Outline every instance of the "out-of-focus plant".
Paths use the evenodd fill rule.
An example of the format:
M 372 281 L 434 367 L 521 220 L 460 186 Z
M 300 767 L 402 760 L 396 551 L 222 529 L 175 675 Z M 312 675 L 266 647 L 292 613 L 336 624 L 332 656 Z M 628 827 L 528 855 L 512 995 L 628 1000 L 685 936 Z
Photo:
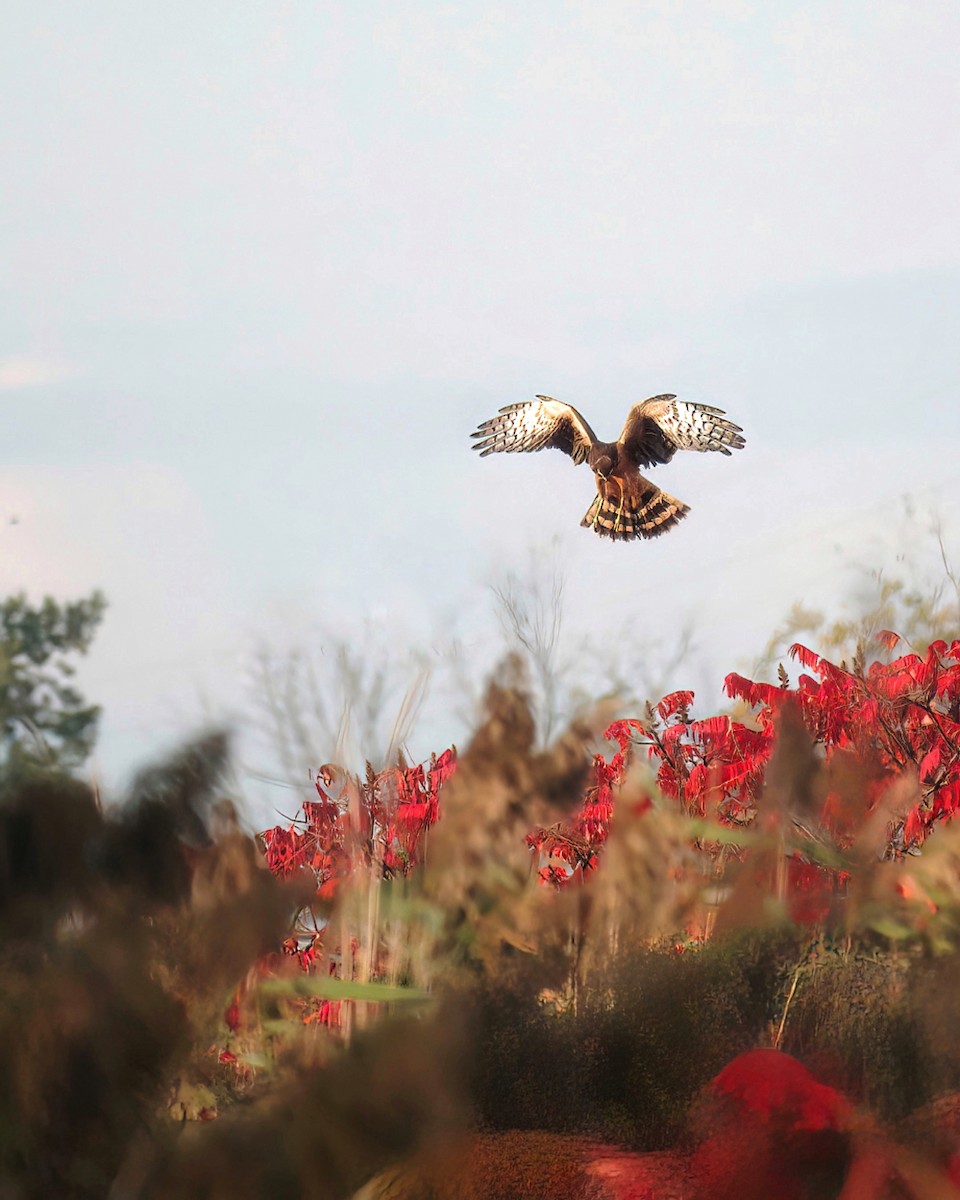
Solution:
M 544 877 L 563 888 L 594 867 L 613 815 L 615 790 L 623 778 L 628 739 L 644 747 L 656 768 L 659 792 L 690 820 L 694 844 L 713 864 L 716 879 L 730 863 L 768 872 L 767 888 L 755 890 L 755 900 L 775 899 L 795 921 L 819 921 L 838 916 L 837 900 L 872 888 L 880 860 L 896 864 L 917 854 L 935 825 L 953 817 L 960 806 L 960 641 L 940 642 L 931 644 L 924 655 L 906 654 L 887 662 L 856 660 L 850 670 L 836 665 L 797 644 L 791 652 L 807 669 L 792 688 L 782 667 L 779 687 L 729 674 L 725 690 L 755 709 L 753 727 L 726 716 L 690 720 L 691 692 L 676 692 L 649 708 L 644 719 L 617 723 L 608 732 L 622 747 L 609 762 L 598 756 L 595 765 L 596 781 L 572 822 L 536 834 L 530 843 L 562 863 L 545 868 Z M 933 909 L 937 905 L 901 864 L 894 889 L 905 900 L 925 896 Z M 878 638 L 887 653 L 896 646 L 898 636 L 885 631 Z M 848 905 L 843 920 L 856 924 L 857 909 Z
M 603 697 L 615 697 L 623 710 L 640 705 L 650 697 L 661 694 L 681 667 L 689 661 L 693 647 L 693 632 L 689 623 L 681 626 L 674 641 L 659 633 L 648 641 L 631 628 L 612 642 L 606 630 L 599 634 L 593 628 L 575 633 L 564 627 L 564 605 L 565 581 L 559 543 L 554 543 L 549 550 L 532 554 L 525 571 L 508 570 L 492 588 L 496 614 L 508 652 L 521 654 L 528 663 L 530 679 L 526 690 L 535 719 L 540 747 L 548 745 L 557 732 Z M 477 704 L 470 718 L 473 725 L 483 717 L 483 704 Z
M 298 965 L 274 951 L 309 892 L 296 877 L 282 883 L 268 870 L 255 840 L 243 831 L 220 791 L 227 765 L 227 739 L 214 733 L 138 777 L 125 805 L 101 809 L 91 789 L 70 776 L 38 773 L 11 782 L 0 797 L 0 1044 L 6 1076 L 0 1102 L 0 1194 L 21 1200 L 129 1198 L 133 1200 L 260 1200 L 292 1194 L 311 1200 L 345 1200 L 379 1164 L 416 1147 L 423 1134 L 461 1124 L 456 1077 L 460 1038 L 455 1014 L 440 1022 L 422 1018 L 355 1041 L 350 1053 L 320 1055 L 294 1007 Z
M 544 883 L 565 886 L 597 867 L 599 851 L 608 838 L 616 794 L 625 779 L 630 745 L 641 725 L 635 720 L 618 720 L 604 731 L 604 740 L 617 742 L 620 748 L 609 760 L 601 753 L 594 755 L 592 769 L 593 779 L 575 812 L 548 827 L 535 829 L 526 835 L 526 844 L 540 857 L 539 878 Z M 645 811 L 652 802 L 645 795 L 634 807 L 634 811 Z
M 169 764 L 139 777 L 128 805 L 105 816 L 89 788 L 70 777 L 41 774 L 11 781 L 0 804 L 0 925 L 3 941 L 0 999 L 0 1040 L 7 1079 L 0 1110 L 0 1189 L 13 1196 L 103 1197 L 126 1162 L 152 1152 L 147 1130 L 156 1128 L 179 1076 L 186 1086 L 197 1046 L 218 1033 L 224 994 L 281 932 L 290 900 L 258 862 L 253 841 L 238 832 L 226 813 L 214 814 L 216 782 L 225 760 L 226 741 L 215 735 L 191 747 Z M 196 1109 L 217 1106 L 209 1089 Z
M 812 1056 L 841 1028 L 852 1084 L 894 1120 L 936 1093 L 960 1084 L 960 1043 L 951 1031 L 951 953 L 960 935 L 960 825 L 949 821 L 956 807 L 960 641 L 892 659 L 892 634 L 876 660 L 840 667 L 798 647 L 803 676 L 771 686 L 731 675 L 727 689 L 755 711 L 750 723 L 722 716 L 692 721 L 690 692 L 674 692 L 637 719 L 612 721 L 604 706 L 540 748 L 521 665 L 509 662 L 488 689 L 485 715 L 463 752 L 355 776 L 335 766 L 322 767 L 301 818 L 252 842 L 217 800 L 226 746 L 214 737 L 138 780 L 129 807 L 104 814 L 79 782 L 40 780 L 0 803 L 0 925 L 4 934 L 0 1028 L 9 1094 L 0 1114 L 0 1189 L 15 1196 L 264 1197 L 281 1194 L 344 1199 L 382 1164 L 400 1159 L 428 1135 L 463 1127 L 465 1090 L 490 1128 L 499 1120 L 662 1147 L 678 1137 L 692 1095 L 733 1056 L 762 1042 Z M 834 993 L 860 1004 L 855 1023 L 827 1003 Z M 764 926 L 755 943 L 706 935 Z M 517 1185 L 529 1197 L 551 1178 L 531 1170 Z M 862 1000 L 889 982 L 883 1004 Z M 177 1138 L 171 1115 L 193 1127 Z
M 298 817 L 286 827 L 278 826 L 262 834 L 268 865 L 283 878 L 304 867 L 314 872 L 320 899 L 333 899 L 338 884 L 354 871 L 374 867 L 383 878 L 407 874 L 423 857 L 428 829 L 439 819 L 439 791 L 456 768 L 456 748 L 451 748 L 427 764 L 403 765 L 377 772 L 368 762 L 365 778 L 355 776 L 332 764 L 319 768 L 314 785 L 321 800 L 305 802 Z
M 94 591 L 88 598 L 61 604 L 48 595 L 39 606 L 30 604 L 24 594 L 14 595 L 0 602 L 0 757 L 7 772 L 29 765 L 70 768 L 82 764 L 94 746 L 100 707 L 88 704 L 70 680 L 76 671 L 70 658 L 87 652 L 107 606 L 104 596 Z
M 793 688 L 783 667 L 779 686 L 728 675 L 726 692 L 755 710 L 751 725 L 724 715 L 692 721 L 690 691 L 674 692 L 648 708 L 644 718 L 615 721 L 603 735 L 619 747 L 612 755 L 596 754 L 578 801 L 569 793 L 554 820 L 536 824 L 531 805 L 524 840 L 531 853 L 530 872 L 562 891 L 586 883 L 599 867 L 611 831 L 647 819 L 650 832 L 672 812 L 673 851 L 663 860 L 665 890 L 682 877 L 701 892 L 724 881 L 729 868 L 742 880 L 764 875 L 768 884 L 753 892 L 759 904 L 767 895 L 789 919 L 810 923 L 836 916 L 838 903 L 873 878 L 871 863 L 915 854 L 935 824 L 952 816 L 960 805 L 960 644 L 932 643 L 924 656 L 909 654 L 867 665 L 862 655 L 847 670 L 796 644 L 790 651 L 806 669 Z M 425 769 L 403 767 L 359 780 L 328 766 L 317 781 L 322 801 L 305 806 L 301 823 L 265 834 L 270 865 L 280 873 L 305 865 L 315 872 L 319 898 L 328 897 L 349 878 L 368 877 L 377 883 L 408 875 L 422 857 L 426 833 L 440 815 L 436 794 L 455 764 L 450 752 Z M 643 746 L 656 772 L 656 788 L 634 781 L 625 810 L 620 801 L 635 747 Z M 388 972 L 370 919 L 363 980 Z M 302 927 L 290 945 L 303 956 L 303 938 L 320 947 L 325 935 L 311 909 L 312 933 Z M 758 920 L 760 909 L 745 910 L 741 881 L 726 920 Z M 342 936 L 325 971 L 343 970 L 352 953 Z M 537 787 L 512 767 L 514 788 L 529 796 Z M 681 827 L 694 857 L 682 865 L 676 834 Z M 572 943 L 578 958 L 585 924 L 579 919 Z M 899 639 L 883 632 L 881 646 L 889 653 Z M 700 937 L 712 928 L 712 918 L 700 927 Z M 496 763 L 502 747 L 485 756 Z
M 851 664 L 859 654 L 869 661 L 879 656 L 881 644 L 875 635 L 884 630 L 897 630 L 908 647 L 922 656 L 930 644 L 941 639 L 948 643 L 960 636 L 960 574 L 948 555 L 943 522 L 937 514 L 923 514 L 908 495 L 903 502 L 903 524 L 897 541 L 901 548 L 894 563 L 886 568 L 858 565 L 844 606 L 848 614 L 832 619 L 805 603 L 795 604 L 780 627 L 772 634 L 751 673 L 759 674 L 782 659 L 791 643 L 818 644 L 823 654 L 841 665 Z
M 381 634 L 369 629 L 355 642 L 337 635 L 326 638 L 317 654 L 302 647 L 282 649 L 261 645 L 251 661 L 251 692 L 257 718 L 251 725 L 257 741 L 258 766 L 251 775 L 302 794 L 310 790 L 301 784 L 318 762 L 331 758 L 342 761 L 351 756 L 362 756 L 379 768 L 393 763 L 403 747 L 427 693 L 429 671 L 423 655 L 398 656 Z
M 305 1009 L 305 1019 L 344 1028 L 366 1002 L 378 999 L 368 985 L 428 987 L 437 970 L 448 973 L 467 962 L 492 964 L 503 944 L 531 950 L 555 921 L 542 908 L 548 898 L 529 886 L 538 869 L 524 838 L 533 824 L 553 825 L 565 819 L 583 785 L 589 765 L 584 750 L 602 726 L 599 714 L 578 722 L 543 750 L 536 749 L 535 722 L 516 660 L 488 690 L 486 715 L 463 755 L 451 749 L 423 764 L 367 772 L 363 778 L 331 765 L 321 768 L 315 781 L 320 800 L 306 803 L 295 821 L 261 834 L 270 868 L 284 877 L 307 871 L 315 888 L 314 901 L 300 912 L 286 948 L 312 977 L 317 1004 Z
M 756 708 L 755 729 L 725 716 L 690 722 L 686 714 L 692 695 L 676 692 L 651 711 L 643 729 L 650 737 L 650 754 L 658 763 L 658 785 L 692 816 L 712 816 L 728 826 L 748 826 L 755 816 L 775 740 L 776 717 L 790 704 L 797 705 L 811 740 L 822 748 L 827 763 L 846 759 L 871 772 L 860 819 L 874 810 L 892 784 L 904 777 L 919 784 L 919 793 L 909 810 L 891 823 L 885 852 L 890 858 L 922 842 L 932 824 L 960 808 L 960 642 L 931 644 L 924 655 L 904 654 L 889 662 L 856 658 L 850 669 L 838 666 L 797 643 L 790 652 L 806 669 L 793 689 L 782 666 L 780 686 L 752 681 L 734 673 L 726 677 L 726 693 Z M 819 800 L 817 810 L 796 814 L 815 821 L 817 832 L 831 836 L 839 849 L 848 847 L 857 831 L 858 815 L 842 809 L 837 791 L 829 790 L 821 797 L 804 797 L 806 809 Z M 885 630 L 877 639 L 888 652 L 896 646 L 900 637 Z
M 425 859 L 429 832 L 440 817 L 440 791 L 456 769 L 456 753 L 453 747 L 426 764 L 402 765 L 376 772 L 369 763 L 362 779 L 330 764 L 319 769 L 314 783 L 320 800 L 304 802 L 298 816 L 286 826 L 277 826 L 260 834 L 268 866 L 280 878 L 310 875 L 314 888 L 314 900 L 300 908 L 284 947 L 314 979 L 312 985 L 293 988 L 310 999 L 304 1008 L 304 1020 L 350 1029 L 353 1008 L 341 1013 L 341 1001 L 372 1002 L 416 998 L 415 992 L 397 990 L 397 982 L 413 983 L 404 960 L 410 949 L 409 926 L 405 925 L 397 938 L 389 904 L 381 902 L 381 884 L 406 878 Z

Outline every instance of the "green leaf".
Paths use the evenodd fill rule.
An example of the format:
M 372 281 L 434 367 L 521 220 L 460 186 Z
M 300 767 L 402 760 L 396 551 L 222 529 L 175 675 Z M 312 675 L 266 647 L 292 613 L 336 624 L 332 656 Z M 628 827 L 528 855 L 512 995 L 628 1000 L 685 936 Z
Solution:
M 268 1056 L 262 1053 L 251 1052 L 237 1056 L 238 1060 L 244 1064 L 258 1070 L 265 1070 L 271 1066 L 271 1061 Z
M 383 1003 L 404 1002 L 424 1002 L 431 999 L 430 993 L 425 990 L 373 982 L 364 983 L 314 975 L 301 975 L 295 978 L 267 980 L 261 986 L 261 991 L 270 995 L 294 995 L 304 997 L 319 997 L 324 999 L 366 1001 Z
M 890 916 L 882 914 L 878 914 L 870 919 L 868 923 L 876 932 L 892 940 L 900 940 L 911 935 L 914 931 L 910 927 Z
M 689 818 L 682 824 L 690 837 L 726 845 L 748 846 L 774 845 L 774 840 L 769 836 L 747 828 L 728 826 L 702 818 Z

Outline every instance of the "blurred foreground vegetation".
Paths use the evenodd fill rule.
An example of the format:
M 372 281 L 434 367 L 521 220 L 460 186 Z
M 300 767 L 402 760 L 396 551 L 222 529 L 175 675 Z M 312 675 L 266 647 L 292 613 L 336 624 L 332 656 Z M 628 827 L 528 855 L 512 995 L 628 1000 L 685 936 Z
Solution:
M 622 1176 L 673 1153 L 711 1167 L 684 1183 L 686 1197 L 955 1197 L 960 1127 L 960 829 L 944 806 L 960 756 L 954 678 L 960 610 L 948 588 L 927 605 L 902 587 L 883 596 L 884 618 L 829 635 L 848 655 L 843 680 L 900 680 L 892 640 L 874 637 L 913 610 L 915 644 L 895 651 L 939 664 L 932 692 L 906 683 L 890 702 L 908 714 L 926 704 L 910 736 L 944 736 L 938 762 L 871 765 L 817 738 L 770 693 L 771 751 L 752 776 L 712 778 L 689 784 L 706 746 L 675 692 L 666 706 L 617 725 L 618 753 L 601 736 L 618 710 L 604 701 L 545 738 L 535 713 L 552 680 L 514 655 L 491 681 L 471 743 L 459 754 L 354 775 L 333 763 L 318 772 L 317 798 L 291 826 L 254 839 L 239 826 L 227 794 L 228 740 L 213 734 L 139 776 L 124 804 L 104 812 L 91 788 L 62 771 L 34 771 L 9 784 L 0 807 L 0 1035 L 7 1082 L 0 1097 L 0 1198 L 349 1198 L 668 1196 L 670 1191 L 617 1190 L 597 1141 L 635 1153 L 615 1163 Z M 733 1060 L 761 1046 L 789 1053 L 849 1100 L 855 1115 L 791 1141 L 793 1126 L 770 1135 L 786 1174 L 772 1191 L 763 1138 L 722 1139 L 737 1155 L 718 1160 L 706 1095 Z M 646 754 L 679 725 L 669 744 L 699 746 L 678 798 L 660 789 Z M 764 733 L 741 692 L 735 712 L 747 732 Z M 886 1146 L 868 1173 L 863 1139 Z M 826 823 L 824 804 L 839 796 L 842 822 Z M 733 728 L 725 716 L 710 736 Z

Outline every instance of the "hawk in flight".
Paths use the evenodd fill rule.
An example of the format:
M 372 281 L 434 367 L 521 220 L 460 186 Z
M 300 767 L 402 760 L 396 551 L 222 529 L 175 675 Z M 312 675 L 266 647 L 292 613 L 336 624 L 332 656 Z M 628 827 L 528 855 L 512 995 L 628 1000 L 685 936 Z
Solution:
M 706 405 L 680 401 L 672 394 L 662 394 L 637 404 L 631 409 L 617 442 L 601 442 L 576 408 L 545 395 L 534 400 L 507 405 L 472 434 L 481 457 L 496 452 L 522 452 L 554 447 L 565 452 L 578 464 L 586 462 L 595 473 L 597 495 L 580 524 L 592 528 L 599 536 L 623 540 L 655 537 L 669 530 L 689 513 L 689 507 L 641 475 L 639 468 L 668 463 L 677 450 L 718 451 L 725 455 L 746 445 L 740 427 L 726 419 L 722 410 Z

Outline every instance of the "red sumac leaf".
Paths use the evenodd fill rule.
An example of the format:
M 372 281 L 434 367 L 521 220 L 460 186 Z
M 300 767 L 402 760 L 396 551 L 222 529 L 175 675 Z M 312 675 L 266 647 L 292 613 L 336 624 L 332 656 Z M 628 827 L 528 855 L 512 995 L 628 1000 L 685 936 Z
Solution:
M 694 698 L 694 692 L 687 690 L 679 690 L 664 696 L 657 705 L 657 711 L 663 720 L 667 720 L 681 709 L 687 709 L 692 705 Z
M 925 754 L 920 763 L 918 771 L 921 783 L 926 782 L 930 782 L 935 775 L 941 763 L 941 747 L 938 745 Z
M 661 735 L 661 740 L 665 748 L 669 748 L 683 736 L 689 728 L 681 722 L 666 728 Z M 650 747 L 649 752 L 651 757 L 658 756 L 660 753 L 659 747 L 654 744 Z
M 724 681 L 724 691 L 728 697 L 734 699 L 739 698 L 753 704 L 753 697 L 754 682 L 734 672 L 727 675 Z
M 677 773 L 671 765 L 664 763 L 659 768 L 657 779 L 657 783 L 660 790 L 667 798 L 676 799 L 679 797 L 679 779 Z
M 788 652 L 790 656 L 798 661 L 807 669 L 819 672 L 823 661 L 820 657 L 798 642 L 789 647 Z
M 904 822 L 903 831 L 904 842 L 907 846 L 923 842 L 925 834 L 925 813 L 919 806 L 915 806 L 908 814 Z
M 932 812 L 934 816 L 949 817 L 953 816 L 960 807 L 960 780 L 939 787 L 934 794 Z
M 731 730 L 731 719 L 726 716 L 719 716 L 693 722 L 687 727 L 692 736 L 704 742 L 717 741 L 721 742 L 725 741 Z
M 604 739 L 618 742 L 621 752 L 625 752 L 628 746 L 633 739 L 634 733 L 643 731 L 643 726 L 641 722 L 635 719 L 624 719 L 613 722 L 604 732 Z

